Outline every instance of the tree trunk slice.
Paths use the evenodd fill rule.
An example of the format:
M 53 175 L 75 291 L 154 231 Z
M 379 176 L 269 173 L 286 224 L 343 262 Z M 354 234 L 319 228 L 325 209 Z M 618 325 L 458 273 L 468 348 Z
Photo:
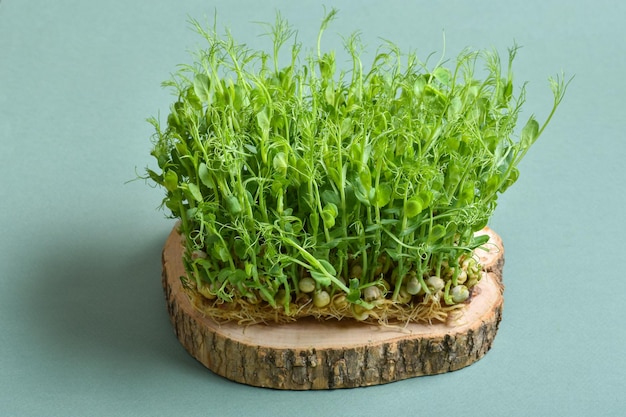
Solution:
M 200 362 L 215 373 L 231 380 L 249 385 L 279 389 L 300 390 L 345 388 L 377 385 L 419 376 L 437 374 L 457 370 L 473 363 L 483 357 L 490 348 L 495 337 L 501 317 L 503 304 L 501 277 L 504 255 L 500 238 L 489 228 L 479 233 L 488 233 L 499 249 L 476 252 L 486 267 L 469 303 L 464 306 L 453 322 L 428 324 L 411 323 L 401 328 L 374 325 L 348 320 L 343 321 L 306 319 L 286 324 L 241 326 L 235 323 L 218 323 L 194 308 L 183 288 L 180 278 L 185 273 L 182 261 L 183 248 L 180 236 L 175 228 L 167 239 L 163 252 L 163 282 L 169 314 L 177 337 L 186 350 Z

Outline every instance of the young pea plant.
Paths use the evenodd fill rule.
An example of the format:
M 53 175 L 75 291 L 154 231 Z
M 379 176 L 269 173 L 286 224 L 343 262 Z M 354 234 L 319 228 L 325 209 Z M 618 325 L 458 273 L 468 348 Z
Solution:
M 334 51 L 322 52 L 321 36 L 336 13 L 334 9 L 323 18 L 315 51 L 303 56 L 294 31 L 279 14 L 270 32 L 274 44 L 271 53 L 250 50 L 228 34 L 223 37 L 192 20 L 193 26 L 208 44 L 195 55 L 195 64 L 183 66 L 164 86 L 173 90 L 176 96 L 164 128 L 156 118 L 149 119 L 155 129 L 152 152 L 159 169 L 147 169 L 148 177 L 167 191 L 163 204 L 179 222 L 185 241 L 185 284 L 198 306 L 218 318 L 249 322 L 290 320 L 304 316 L 389 320 L 430 320 L 445 317 L 447 311 L 466 301 L 482 275 L 473 251 L 488 239 L 474 234 L 485 227 L 496 206 L 497 197 L 517 180 L 520 160 L 543 131 L 563 97 L 567 84 L 560 78 L 550 80 L 554 96 L 553 110 L 542 126 L 531 116 L 516 141 L 513 132 L 525 97 L 524 88 L 515 96 L 511 68 L 518 47 L 510 48 L 505 70 L 496 52 L 461 52 L 452 70 L 439 65 L 430 69 L 413 54 L 403 55 L 393 43 L 382 44 L 368 70 L 363 67 L 359 35 L 348 36 L 344 46 L 352 60 L 350 69 L 338 70 Z M 486 79 L 478 80 L 473 74 L 479 64 L 487 69 Z M 279 54 L 289 44 L 288 65 L 280 66 Z

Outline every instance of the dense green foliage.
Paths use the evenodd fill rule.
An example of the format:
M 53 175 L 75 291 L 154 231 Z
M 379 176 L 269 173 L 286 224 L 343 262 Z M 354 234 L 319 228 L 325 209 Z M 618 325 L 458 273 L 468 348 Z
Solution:
M 157 119 L 150 119 L 156 130 L 153 153 L 160 170 L 148 170 L 149 177 L 168 191 L 163 203 L 181 223 L 181 231 L 186 238 L 185 264 L 193 285 L 208 297 L 228 302 L 241 297 L 254 303 L 262 301 L 291 315 L 298 300 L 311 299 L 322 309 L 339 293 L 350 306 L 359 305 L 356 314 L 375 307 L 379 299 L 408 304 L 436 295 L 448 306 L 464 301 L 480 276 L 480 268 L 471 257 L 473 250 L 486 242 L 473 234 L 485 227 L 496 206 L 497 197 L 518 179 L 517 164 L 544 129 L 532 116 L 515 141 L 514 128 L 525 96 L 523 87 L 516 96 L 511 67 L 517 48 L 510 49 L 505 70 L 496 52 L 462 52 L 451 71 L 438 64 L 431 70 L 413 54 L 403 55 L 393 43 L 382 44 L 368 70 L 362 67 L 358 34 L 345 39 L 345 47 L 352 59 L 352 67 L 338 72 L 334 52 L 321 52 L 321 35 L 335 12 L 331 12 L 323 21 L 316 52 L 303 55 L 292 30 L 280 16 L 272 27 L 273 53 L 255 51 L 193 23 L 209 45 L 197 54 L 195 64 L 183 66 L 165 86 L 173 89 L 177 97 L 163 129 Z M 554 94 L 553 114 L 567 86 L 560 79 L 550 81 Z M 279 67 L 279 52 L 291 40 L 289 65 Z M 483 81 L 475 78 L 475 68 L 487 69 Z

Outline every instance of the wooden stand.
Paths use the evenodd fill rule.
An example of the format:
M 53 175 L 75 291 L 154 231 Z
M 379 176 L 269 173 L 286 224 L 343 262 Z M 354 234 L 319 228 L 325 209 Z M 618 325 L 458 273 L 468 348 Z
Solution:
M 176 227 L 168 237 L 163 253 L 163 282 L 169 314 L 177 337 L 188 352 L 201 363 L 217 374 L 237 382 L 262 387 L 298 390 L 347 388 L 382 384 L 417 376 L 436 374 L 457 370 L 473 363 L 484 356 L 491 346 L 501 319 L 503 302 L 501 281 L 504 256 L 501 239 L 489 228 L 480 233 L 490 235 L 494 250 L 476 252 L 486 270 L 471 300 L 454 320 L 448 323 L 424 324 L 410 324 L 400 327 L 375 326 L 350 320 L 332 321 L 300 320 L 291 324 L 241 326 L 234 323 L 217 323 L 194 308 L 182 287 L 180 277 L 185 274 L 182 262 L 183 247 Z

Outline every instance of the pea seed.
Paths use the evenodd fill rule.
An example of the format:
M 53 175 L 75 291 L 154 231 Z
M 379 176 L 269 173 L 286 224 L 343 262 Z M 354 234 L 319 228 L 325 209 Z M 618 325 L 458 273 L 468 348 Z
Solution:
M 405 287 L 401 287 L 398 294 L 397 301 L 400 303 L 405 304 L 410 302 L 412 298 L 412 295 L 408 293 L 407 288 Z
M 362 321 L 366 320 L 369 316 L 369 312 L 365 309 L 362 307 L 358 305 L 353 305 L 352 309 L 353 315 L 357 320 Z
M 459 303 L 463 302 L 469 298 L 469 292 L 468 288 L 464 285 L 458 285 L 454 287 L 453 287 L 450 294 L 451 294 L 452 299 L 455 303 Z
M 378 299 L 382 296 L 382 293 L 380 289 L 376 286 L 371 286 L 364 289 L 364 298 L 366 301 L 370 301 Z
M 315 306 L 319 308 L 321 308 L 325 307 L 330 304 L 330 296 L 327 291 L 323 290 L 320 291 L 315 293 L 313 297 L 313 301 Z
M 406 287 L 406 291 L 411 295 L 415 295 L 419 293 L 422 289 L 421 285 L 417 277 L 413 276 L 414 277 L 411 277 L 407 283 Z
M 363 269 L 361 265 L 357 264 L 356 264 L 352 266 L 350 271 L 351 277 L 358 278 L 360 278 L 362 275 Z
M 335 297 L 333 301 L 334 306 L 338 309 L 342 309 L 346 307 L 348 304 L 348 302 L 345 295 L 341 294 L 341 295 Z
M 301 291 L 305 293 L 310 293 L 314 291 L 315 289 L 315 282 L 313 278 L 309 277 L 305 277 L 300 280 L 298 285 L 300 290 Z
M 194 250 L 191 255 L 191 259 L 193 260 L 200 259 L 206 259 L 208 255 L 204 251 L 200 250 Z
M 443 279 L 437 276 L 432 276 L 428 278 L 426 282 L 429 287 L 433 292 L 437 292 L 441 290 L 445 287 L 445 283 Z

